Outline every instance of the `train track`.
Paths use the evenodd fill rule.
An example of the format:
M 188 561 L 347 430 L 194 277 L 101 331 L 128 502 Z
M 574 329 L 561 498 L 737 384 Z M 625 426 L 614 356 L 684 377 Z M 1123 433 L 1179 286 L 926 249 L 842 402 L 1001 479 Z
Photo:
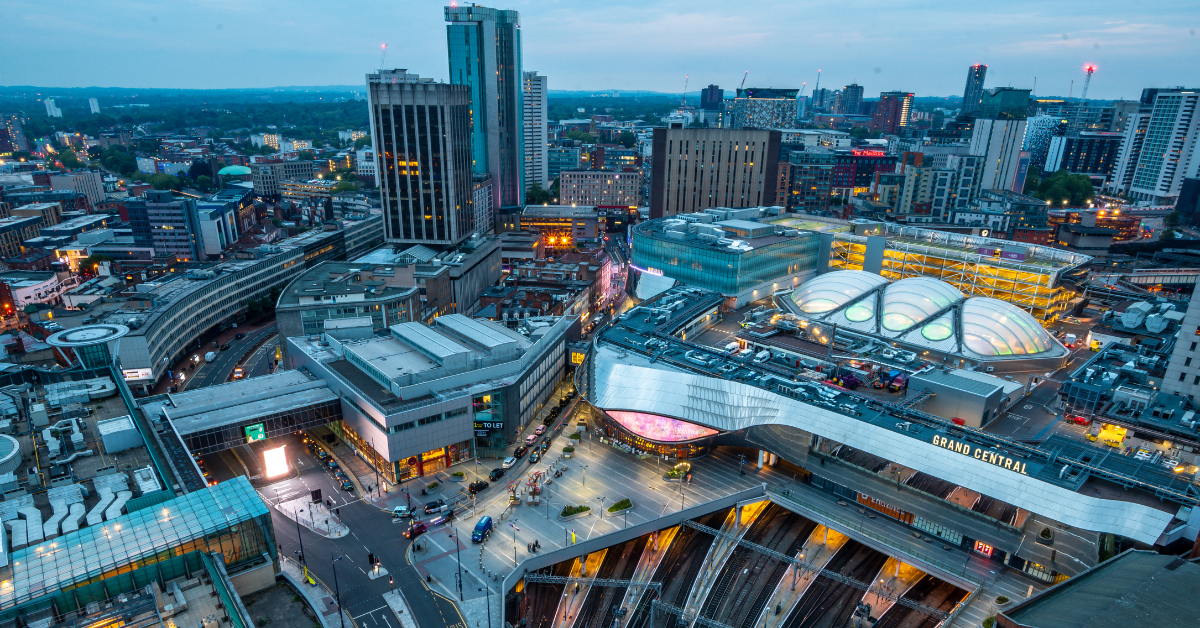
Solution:
M 769 556 L 756 553 L 748 547 L 739 544 L 730 555 L 712 590 L 702 606 L 700 616 L 712 619 L 718 619 L 724 601 L 730 590 L 730 586 L 736 581 L 746 565 L 751 565 L 745 569 L 757 573 L 763 563 L 772 560 Z M 791 513 L 774 504 L 770 504 L 764 513 L 759 516 L 746 532 L 744 540 L 772 548 L 787 534 L 787 522 L 790 518 Z M 745 583 L 737 589 L 739 595 L 745 592 L 746 587 Z M 762 542 L 766 536 L 766 543 Z
M 851 616 L 863 595 L 863 591 L 856 587 L 821 575 L 814 581 L 784 625 L 784 628 L 841 628 Z M 858 581 L 871 582 L 887 560 L 887 555 L 854 541 L 849 541 L 835 556 L 828 568 Z
M 526 586 L 524 603 L 526 623 L 527 628 L 550 628 L 559 603 L 563 596 L 565 586 L 561 584 L 543 583 L 537 583 Z M 564 561 L 553 566 L 550 572 L 555 576 L 570 576 L 572 561 Z
M 666 583 L 662 592 L 662 600 L 674 606 L 680 606 L 685 602 L 693 580 L 701 567 L 709 546 L 715 537 L 708 533 L 684 526 L 675 537 L 655 572 L 653 580 Z M 633 612 L 628 624 L 628 628 L 647 628 L 650 615 L 650 605 L 655 595 L 648 590 Z M 721 525 L 730 509 L 724 509 L 699 518 L 698 522 L 706 526 Z M 656 618 L 657 627 L 673 626 L 674 618 L 668 619 L 666 614 L 659 614 Z
M 762 614 L 763 609 L 772 596 L 777 585 L 782 579 L 788 568 L 788 564 L 781 561 L 775 561 L 772 571 L 761 584 L 758 593 L 753 602 L 742 616 L 740 624 L 736 621 L 730 622 L 732 626 L 740 626 L 740 628 L 753 628 Z M 800 520 L 798 533 L 784 553 L 790 556 L 795 556 L 800 550 L 816 528 L 816 523 L 803 518 L 796 515 Z M 745 608 L 740 602 L 734 608 Z M 745 590 L 749 592 L 749 586 Z
M 615 570 L 613 577 L 619 580 L 628 580 L 632 578 L 649 540 L 649 535 L 628 541 Z M 614 605 L 620 603 L 624 598 L 627 587 L 615 587 L 604 589 L 599 601 L 598 611 L 587 628 L 604 628 L 614 625 L 614 616 L 613 611 Z M 590 617 L 584 615 L 580 617 Z
M 903 597 L 949 613 L 968 593 L 958 587 L 929 575 L 925 576 L 906 592 Z M 874 628 L 934 628 L 940 623 L 941 619 L 902 605 L 893 604 L 878 620 Z

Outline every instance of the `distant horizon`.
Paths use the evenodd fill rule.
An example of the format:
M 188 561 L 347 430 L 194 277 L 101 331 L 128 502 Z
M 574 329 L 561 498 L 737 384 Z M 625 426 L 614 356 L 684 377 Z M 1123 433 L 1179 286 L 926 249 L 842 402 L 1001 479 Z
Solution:
M 0 86 L 0 98 L 14 97 L 3 92 L 10 90 L 46 91 L 61 90 L 83 91 L 94 90 L 177 92 L 264 92 L 289 91 L 327 93 L 342 93 L 365 92 L 365 84 L 361 86 L 345 85 L 300 85 L 257 87 L 189 88 L 91 86 L 81 87 L 57 87 L 22 85 Z M 679 97 L 700 97 L 702 90 L 690 90 L 686 92 L 668 92 L 640 89 L 605 88 L 601 89 L 548 90 L 548 97 L 557 94 L 586 95 L 593 94 L 600 98 L 603 93 L 616 92 L 619 98 L 637 94 Z M 914 99 L 962 99 L 962 94 L 926 95 L 914 94 Z M 1057 98 L 1079 100 L 1079 95 L 1043 94 L 1031 94 L 1031 98 Z M 1086 102 L 1106 102 L 1122 99 L 1108 98 L 1088 98 Z M 723 94 L 735 94 L 737 90 L 722 88 Z M 878 96 L 864 96 L 865 101 L 878 101 Z M 37 95 L 47 98 L 55 98 L 55 94 L 48 93 Z M 1161 89 L 1172 89 L 1180 86 L 1161 87 Z M 812 94 L 806 93 L 802 96 L 809 99 Z M 1137 97 L 1124 100 L 1137 100 Z M 764 86 L 755 86 L 761 90 Z

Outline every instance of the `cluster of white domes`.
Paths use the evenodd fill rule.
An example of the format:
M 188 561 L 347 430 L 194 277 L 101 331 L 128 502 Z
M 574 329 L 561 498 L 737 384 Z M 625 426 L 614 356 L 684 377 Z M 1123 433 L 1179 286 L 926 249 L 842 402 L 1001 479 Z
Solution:
M 1030 314 L 1007 302 L 985 297 L 968 298 L 954 286 L 934 278 L 916 277 L 890 282 L 882 276 L 867 272 L 842 270 L 823 274 L 798 287 L 790 297 L 799 313 L 815 319 L 845 318 L 843 323 L 858 329 L 873 330 L 910 341 L 917 335 L 927 344 L 935 345 L 955 341 L 959 332 L 963 348 L 981 356 L 1030 356 L 1054 350 L 1056 344 L 1039 322 Z

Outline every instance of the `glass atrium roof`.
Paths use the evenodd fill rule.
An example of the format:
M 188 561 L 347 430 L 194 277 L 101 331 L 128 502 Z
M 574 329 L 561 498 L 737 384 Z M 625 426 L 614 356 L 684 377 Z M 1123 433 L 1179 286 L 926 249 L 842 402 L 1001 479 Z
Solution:
M 833 310 L 859 297 L 874 288 L 888 283 L 887 279 L 879 275 L 862 271 L 836 271 L 820 275 L 802 285 L 792 293 L 791 297 L 803 313 L 818 314 Z M 869 319 L 873 312 L 867 314 L 863 320 Z
M 963 298 L 963 294 L 952 286 L 939 280 L 923 277 L 916 277 L 901 280 L 893 283 L 884 290 L 883 297 L 883 313 L 882 326 L 889 331 L 901 331 L 923 321 Z
M 963 338 L 966 348 L 977 354 L 987 356 L 1015 356 L 1036 354 L 1048 351 L 1053 345 L 1049 334 L 1030 314 L 1008 303 L 992 298 L 981 297 L 968 300 L 962 308 Z

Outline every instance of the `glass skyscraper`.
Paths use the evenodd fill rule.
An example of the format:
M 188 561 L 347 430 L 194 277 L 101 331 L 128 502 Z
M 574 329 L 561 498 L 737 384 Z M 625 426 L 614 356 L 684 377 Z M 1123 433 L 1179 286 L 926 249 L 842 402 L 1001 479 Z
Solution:
M 493 206 L 499 208 L 523 206 L 525 189 L 523 147 L 523 112 L 522 69 L 519 12 L 468 5 L 445 7 L 447 29 L 450 83 L 469 86 L 472 118 L 472 153 L 474 174 L 491 174 L 493 185 Z

